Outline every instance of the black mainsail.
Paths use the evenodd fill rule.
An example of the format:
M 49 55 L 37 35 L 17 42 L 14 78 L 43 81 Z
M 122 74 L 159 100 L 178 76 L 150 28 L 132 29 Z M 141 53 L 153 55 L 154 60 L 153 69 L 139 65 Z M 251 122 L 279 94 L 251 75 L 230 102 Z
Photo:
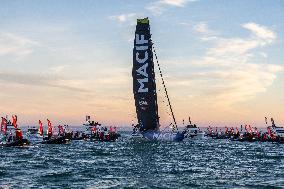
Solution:
M 133 90 L 135 102 L 137 117 L 141 132 L 142 131 L 155 130 L 159 130 L 159 120 L 158 111 L 157 98 L 155 78 L 154 66 L 153 57 L 151 36 L 150 31 L 150 27 L 148 17 L 143 19 L 138 19 L 137 22 L 135 34 L 133 53 L 133 67 L 132 71 L 133 83 Z

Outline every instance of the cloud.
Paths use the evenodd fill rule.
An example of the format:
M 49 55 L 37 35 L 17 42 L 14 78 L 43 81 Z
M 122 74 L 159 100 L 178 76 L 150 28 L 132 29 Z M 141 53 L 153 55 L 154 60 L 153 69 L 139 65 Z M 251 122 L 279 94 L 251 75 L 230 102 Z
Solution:
M 267 43 L 272 43 L 276 38 L 276 34 L 272 31 L 266 27 L 265 26 L 261 26 L 255 23 L 249 22 L 251 23 L 246 23 L 242 25 L 245 28 L 251 31 L 257 38 L 265 40 L 263 41 Z
M 137 16 L 135 13 L 130 13 L 128 14 L 123 14 L 111 16 L 110 15 L 109 19 L 117 21 L 122 23 L 133 19 L 133 18 Z
M 202 22 L 194 23 L 183 22 L 179 23 L 179 24 L 188 28 L 195 33 L 199 35 L 201 40 L 204 41 L 210 41 L 216 39 L 216 38 L 218 34 L 217 32 L 210 29 L 207 23 L 208 22 L 200 21 Z
M 63 64 L 65 65 L 60 65 L 52 67 L 49 69 L 52 73 L 59 74 L 63 73 L 64 69 L 65 69 L 71 65 Z
M 197 33 L 205 34 L 210 33 L 207 23 L 203 22 L 201 22 L 193 26 L 194 31 L 199 32 Z
M 158 1 L 161 5 L 162 4 L 173 6 L 181 7 L 185 6 L 185 4 L 189 1 L 187 0 L 162 0 Z
M 7 83 L 11 84 L 22 85 L 32 86 L 45 87 L 52 87 L 59 88 L 65 90 L 70 90 L 73 92 L 87 92 L 87 89 L 83 88 L 81 83 L 75 80 L 66 79 L 58 76 L 59 75 L 43 74 L 28 73 L 14 72 L 0 72 L 0 82 L 7 84 Z
M 176 79 L 174 87 L 181 86 L 186 87 L 191 91 L 191 95 L 196 98 L 193 100 L 202 102 L 208 105 L 217 106 L 224 108 L 231 108 L 236 104 L 254 97 L 261 92 L 265 92 L 270 85 L 272 85 L 277 76 L 283 69 L 281 65 L 262 63 L 253 61 L 256 57 L 260 60 L 266 58 L 268 56 L 263 50 L 259 51 L 260 48 L 272 44 L 276 39 L 276 34 L 268 28 L 254 23 L 240 25 L 244 28 L 248 29 L 252 34 L 248 37 L 239 38 L 241 37 L 224 38 L 215 36 L 214 40 L 210 40 L 211 47 L 207 49 L 204 56 L 191 61 L 190 63 L 186 61 L 174 64 L 175 67 L 182 66 L 181 70 L 193 70 L 189 73 L 181 73 Z M 200 25 L 196 29 L 202 33 L 206 33 L 208 27 L 204 25 Z M 181 94 L 185 96 L 189 94 Z
M 160 1 L 156 1 L 147 6 L 146 9 L 147 9 L 153 13 L 155 15 L 159 15 L 163 13 L 168 7 L 183 7 L 189 2 L 194 2 L 198 0 L 158 0 Z
M 276 34 L 271 30 L 264 26 L 261 26 L 255 23 L 247 23 L 242 25 L 243 28 L 247 29 L 251 32 L 251 36 L 247 38 L 215 38 L 215 45 L 214 47 L 209 49 L 210 50 L 206 53 L 212 57 L 217 56 L 218 56 L 218 58 L 221 56 L 228 57 L 226 58 L 240 56 L 238 57 L 242 59 L 241 60 L 245 58 L 246 59 L 248 58 L 253 54 L 248 52 L 254 49 L 268 45 L 272 43 L 276 38 Z
M 30 54 L 34 51 L 34 46 L 38 43 L 29 39 L 15 34 L 9 33 L 0 33 L 0 56 L 12 56 L 19 57 L 26 56 Z

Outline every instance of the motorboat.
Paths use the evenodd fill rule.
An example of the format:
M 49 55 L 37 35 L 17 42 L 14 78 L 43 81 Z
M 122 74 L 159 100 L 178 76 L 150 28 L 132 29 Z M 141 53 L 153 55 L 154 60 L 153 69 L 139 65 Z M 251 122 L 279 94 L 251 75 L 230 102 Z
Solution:
M 195 124 L 191 125 L 193 124 L 188 124 L 190 125 L 187 125 L 185 129 L 186 131 L 185 138 L 192 139 L 204 139 L 206 138 L 205 133 L 205 132 L 200 130 Z

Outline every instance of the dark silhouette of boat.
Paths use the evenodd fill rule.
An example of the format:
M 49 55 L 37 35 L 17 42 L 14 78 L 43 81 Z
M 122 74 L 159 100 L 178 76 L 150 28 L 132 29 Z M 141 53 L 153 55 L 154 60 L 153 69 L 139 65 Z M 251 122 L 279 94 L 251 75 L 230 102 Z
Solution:
M 49 137 L 44 138 L 42 142 L 40 143 L 43 144 L 65 144 L 69 142 L 69 138 L 68 140 L 65 136 L 58 136 L 60 137 L 56 137 L 48 138 Z
M 2 144 L 0 144 L 0 146 L 5 147 L 18 147 L 29 146 L 30 144 L 30 143 L 27 139 L 23 139 L 21 140 L 17 140 L 9 142 Z

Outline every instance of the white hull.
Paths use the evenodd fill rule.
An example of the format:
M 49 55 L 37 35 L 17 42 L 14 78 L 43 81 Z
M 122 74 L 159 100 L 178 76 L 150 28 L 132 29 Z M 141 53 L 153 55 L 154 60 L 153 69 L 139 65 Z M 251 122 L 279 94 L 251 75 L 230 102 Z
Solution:
M 131 138 L 136 139 L 140 139 L 152 141 L 177 141 L 175 142 L 182 141 L 184 138 L 184 134 L 182 133 L 177 132 L 177 133 L 172 132 L 168 132 L 152 131 L 145 131 L 147 132 L 132 134 Z
M 205 132 L 199 132 L 195 134 L 192 134 L 186 135 L 186 140 L 203 140 L 208 138 L 205 136 Z

